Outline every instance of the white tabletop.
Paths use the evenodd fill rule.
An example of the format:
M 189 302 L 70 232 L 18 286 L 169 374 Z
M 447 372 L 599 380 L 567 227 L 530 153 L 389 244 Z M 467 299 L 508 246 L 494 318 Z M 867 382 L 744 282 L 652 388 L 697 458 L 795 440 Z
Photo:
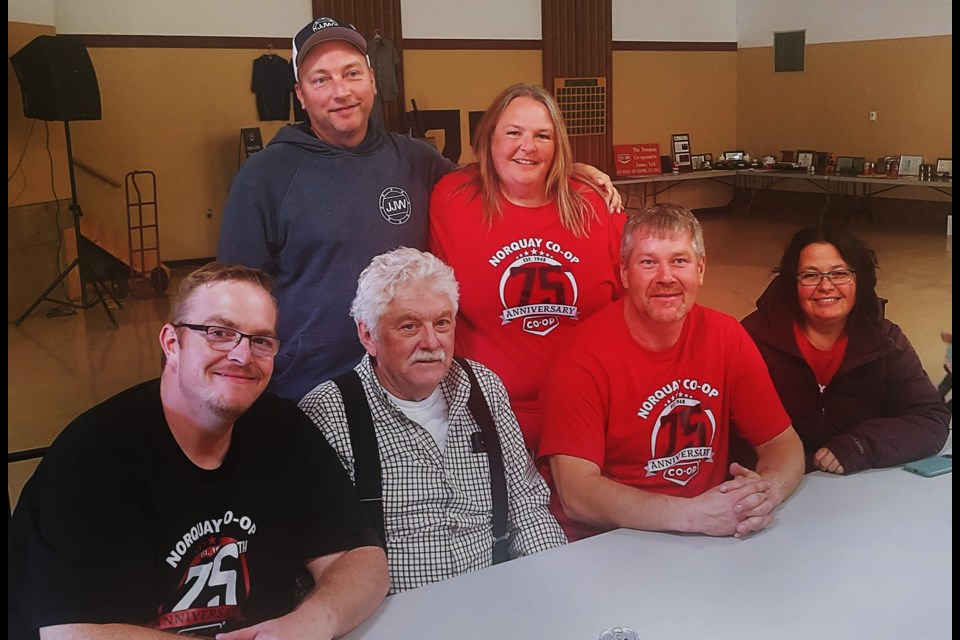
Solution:
M 776 522 L 764 532 L 742 539 L 619 530 L 387 598 L 374 616 L 345 638 L 493 640 L 501 639 L 596 640 L 605 628 L 624 625 L 637 631 L 641 639 L 858 639 L 950 638 L 952 625 L 952 474 L 927 479 L 893 467 L 840 477 L 819 472 L 807 475 L 796 493 L 778 510 Z
M 820 173 L 810 174 L 806 172 L 759 169 L 742 169 L 738 170 L 701 170 L 684 173 L 655 174 L 630 178 L 620 178 L 612 181 L 615 186 L 660 182 L 672 182 L 703 179 L 714 179 L 724 177 L 737 176 L 774 179 L 802 179 L 816 181 L 876 184 L 886 185 L 890 187 L 901 186 L 927 187 L 935 189 L 952 189 L 952 180 L 922 181 L 915 177 L 892 177 L 863 175 L 853 176 Z
M 947 180 L 926 181 L 920 180 L 916 177 L 892 177 L 859 175 L 855 176 L 843 175 L 832 175 L 831 180 L 839 182 L 844 182 L 874 184 L 879 184 L 891 186 L 909 186 L 952 189 L 952 178 Z
M 682 173 L 675 173 L 657 174 L 624 178 L 620 178 L 612 181 L 613 185 L 622 186 L 633 184 L 638 184 L 660 182 L 672 182 L 705 179 L 715 179 L 723 177 L 734 177 L 738 174 L 738 170 L 699 170 Z

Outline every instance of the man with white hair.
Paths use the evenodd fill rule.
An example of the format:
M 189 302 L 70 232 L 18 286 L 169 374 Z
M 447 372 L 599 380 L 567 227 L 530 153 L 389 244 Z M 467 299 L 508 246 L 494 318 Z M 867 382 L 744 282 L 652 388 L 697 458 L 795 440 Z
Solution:
M 431 254 L 410 248 L 401 248 L 375 257 L 361 274 L 350 312 L 367 355 L 351 372 L 316 387 L 300 401 L 300 407 L 317 424 L 341 458 L 387 547 L 392 594 L 566 543 L 566 538 L 548 509 L 549 490 L 529 457 L 502 381 L 483 365 L 452 356 L 459 291 L 451 268 Z

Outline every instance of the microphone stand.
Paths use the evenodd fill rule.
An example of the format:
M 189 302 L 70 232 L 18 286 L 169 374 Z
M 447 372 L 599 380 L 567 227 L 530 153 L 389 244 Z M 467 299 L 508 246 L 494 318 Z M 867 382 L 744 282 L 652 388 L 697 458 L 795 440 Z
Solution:
M 76 240 L 77 256 L 71 263 L 15 322 L 15 326 L 19 326 L 43 300 L 78 309 L 87 309 L 99 303 L 115 328 L 120 328 L 117 321 L 106 302 L 105 296 L 109 297 L 119 308 L 123 308 L 122 303 L 117 299 L 91 266 L 87 263 L 86 256 L 88 252 L 83 244 L 91 242 L 81 235 L 80 219 L 82 212 L 77 197 L 71 137 L 69 121 L 64 120 L 64 124 L 71 194 L 71 203 L 69 207 L 73 217 Z M 70 301 L 63 301 L 49 297 L 50 293 L 67 277 L 74 268 L 78 268 L 80 280 L 81 298 L 80 304 Z M 94 286 L 95 296 L 87 297 L 87 281 Z

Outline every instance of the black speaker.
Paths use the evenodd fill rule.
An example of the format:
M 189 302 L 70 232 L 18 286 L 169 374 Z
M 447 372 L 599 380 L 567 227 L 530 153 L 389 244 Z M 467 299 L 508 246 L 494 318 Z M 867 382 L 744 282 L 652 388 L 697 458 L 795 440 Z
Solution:
M 774 42 L 775 72 L 787 72 L 804 71 L 805 35 L 805 30 L 780 32 L 774 34 Z
M 24 115 L 29 118 L 53 121 L 101 120 L 101 106 L 99 88 L 96 74 L 82 39 L 77 36 L 60 35 L 52 36 L 44 35 L 36 38 L 10 57 L 21 88 Z
M 672 173 L 673 165 L 672 156 L 668 155 L 661 155 L 661 173 L 666 174 Z

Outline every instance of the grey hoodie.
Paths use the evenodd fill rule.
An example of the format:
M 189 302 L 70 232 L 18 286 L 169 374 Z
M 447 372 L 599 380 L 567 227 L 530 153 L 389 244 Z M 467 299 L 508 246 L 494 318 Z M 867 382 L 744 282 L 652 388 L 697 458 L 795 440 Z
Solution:
M 364 353 L 349 311 L 360 273 L 375 256 L 403 245 L 426 250 L 429 198 L 435 182 L 456 167 L 427 144 L 404 135 L 385 132 L 372 123 L 364 140 L 355 149 L 345 149 L 319 140 L 305 123 L 283 127 L 265 149 L 249 158 L 232 183 L 216 253 L 218 261 L 260 267 L 275 276 L 275 294 L 280 306 L 279 335 L 282 342 L 270 389 L 282 396 L 296 401 L 316 385 L 352 368 Z

